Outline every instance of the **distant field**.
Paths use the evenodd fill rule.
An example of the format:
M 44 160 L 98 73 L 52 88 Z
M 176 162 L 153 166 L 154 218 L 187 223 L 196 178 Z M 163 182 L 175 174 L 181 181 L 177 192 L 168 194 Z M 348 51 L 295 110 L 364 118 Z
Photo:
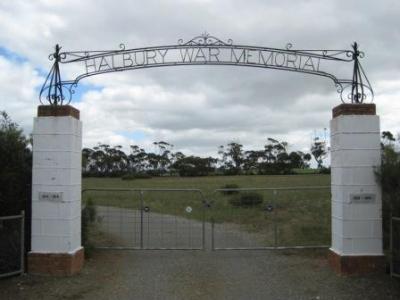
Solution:
M 83 178 L 83 189 L 90 188 L 106 188 L 183 189 L 200 189 L 204 195 L 196 192 L 144 192 L 141 200 L 138 192 L 99 192 L 93 191 L 85 192 L 83 196 L 84 201 L 90 198 L 96 205 L 128 208 L 138 210 L 141 206 L 141 201 L 153 211 L 164 214 L 175 215 L 197 220 L 213 221 L 220 224 L 237 223 L 246 231 L 264 234 L 269 237 L 264 244 L 272 245 L 271 232 L 277 232 L 279 239 L 278 244 L 282 246 L 330 244 L 330 189 L 282 190 L 275 190 L 257 191 L 262 197 L 262 203 L 248 207 L 234 207 L 229 200 L 236 195 L 228 195 L 214 190 L 221 188 L 226 184 L 236 184 L 241 188 L 278 188 L 330 186 L 330 175 L 290 175 L 288 176 L 217 176 L 186 178 L 176 177 L 157 177 L 149 179 L 137 179 L 125 181 L 118 178 Z M 204 209 L 203 201 L 209 203 L 211 207 Z M 274 208 L 272 212 L 265 210 L 268 205 Z M 188 207 L 192 208 L 190 213 L 186 212 Z
M 330 175 L 317 175 L 312 174 L 308 175 L 281 175 L 265 176 L 261 175 L 245 176 L 219 176 L 197 177 L 156 177 L 149 179 L 137 179 L 124 181 L 119 178 L 83 178 L 83 188 L 189 188 L 200 189 L 206 192 L 210 192 L 216 189 L 220 188 L 226 184 L 234 183 L 242 187 L 251 188 L 255 187 L 259 188 L 264 187 L 283 187 L 306 186 L 330 186 Z

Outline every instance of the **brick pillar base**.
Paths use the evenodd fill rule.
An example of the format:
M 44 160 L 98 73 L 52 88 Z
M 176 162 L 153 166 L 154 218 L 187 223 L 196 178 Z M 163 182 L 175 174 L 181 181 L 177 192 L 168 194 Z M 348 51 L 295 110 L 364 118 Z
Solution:
M 51 275 L 68 276 L 73 275 L 80 272 L 83 266 L 84 258 L 84 250 L 85 249 L 81 248 L 74 253 L 36 253 L 32 252 L 28 253 L 28 271 L 30 274 Z
M 377 272 L 384 272 L 385 266 L 385 256 L 341 256 L 333 251 L 329 249 L 328 256 L 328 260 L 329 264 L 334 271 L 338 274 L 343 275 L 360 275 Z

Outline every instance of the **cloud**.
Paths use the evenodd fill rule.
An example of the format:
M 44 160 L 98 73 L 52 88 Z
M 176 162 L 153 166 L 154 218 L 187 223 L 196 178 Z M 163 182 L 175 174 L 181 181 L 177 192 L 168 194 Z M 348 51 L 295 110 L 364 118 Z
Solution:
M 43 79 L 36 70 L 46 71 L 51 67 L 47 57 L 57 42 L 66 50 L 84 50 L 117 49 L 120 42 L 124 42 L 128 48 L 173 44 L 180 38 L 188 40 L 206 30 L 222 40 L 232 38 L 235 43 L 283 48 L 291 41 L 294 49 L 347 49 L 357 40 L 367 56 L 361 61 L 375 90 L 377 107 L 382 120 L 382 129 L 400 132 L 397 120 L 400 74 L 400 62 L 397 58 L 400 46 L 394 42 L 400 39 L 399 20 L 400 2 L 393 0 L 377 2 L 353 1 L 280 1 L 248 0 L 245 5 L 239 0 L 208 1 L 204 0 L 132 1 L 81 0 L 58 1 L 43 0 L 37 1 L 17 1 L 0 2 L 0 46 L 11 50 L 27 60 L 17 62 L 8 57 L 0 57 L 1 106 L 29 132 L 35 107 L 38 103 L 37 90 Z M 79 97 L 73 104 L 80 109 L 84 126 L 84 145 L 92 146 L 99 142 L 127 145 L 136 143 L 151 148 L 154 140 L 166 140 L 174 144 L 176 150 L 183 150 L 192 154 L 215 155 L 218 145 L 234 140 L 248 147 L 261 147 L 269 136 L 289 141 L 295 149 L 307 150 L 314 131 L 320 132 L 329 126 L 332 108 L 341 102 L 334 85 L 329 79 L 308 75 L 266 69 L 208 66 L 157 68 L 90 77 L 80 82 L 87 85 L 80 90 Z M 336 64 L 328 67 L 345 76 L 351 75 L 351 64 L 343 68 Z M 69 69 L 62 65 L 63 76 L 69 77 L 76 69 Z
M 1 84 L 0 93 L 0 110 L 4 110 L 9 114 L 13 121 L 17 122 L 25 131 L 25 135 L 31 133 L 33 122 L 33 116 L 35 115 L 38 98 L 37 93 L 37 87 L 42 83 L 43 79 L 29 62 L 21 63 L 15 60 L 9 60 L 4 56 L 0 56 L 0 80 Z

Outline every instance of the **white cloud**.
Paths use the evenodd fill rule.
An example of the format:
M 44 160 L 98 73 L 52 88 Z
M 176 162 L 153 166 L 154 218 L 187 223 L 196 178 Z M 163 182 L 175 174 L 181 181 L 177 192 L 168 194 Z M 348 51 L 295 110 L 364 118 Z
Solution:
M 389 0 L 379 2 L 352 1 L 279 1 L 249 0 L 244 6 L 240 0 L 207 1 L 203 0 L 135 1 L 78 0 L 52 1 L 47 0 L 33 1 L 16 0 L 0 2 L 0 44 L 26 58 L 25 64 L 0 56 L 0 97 L 1 109 L 5 109 L 29 134 L 38 99 L 37 88 L 42 82 L 35 69 L 48 70 L 51 63 L 46 59 L 56 43 L 60 43 L 64 50 L 117 49 L 120 42 L 125 42 L 128 48 L 176 43 L 179 37 L 187 40 L 206 30 L 224 41 L 231 37 L 236 43 L 281 47 L 292 41 L 295 48 L 348 48 L 356 39 L 367 54 L 362 63 L 376 91 L 375 102 L 382 120 L 382 129 L 400 132 L 397 116 L 400 108 L 398 100 L 400 95 L 400 64 L 397 58 L 399 47 L 394 41 L 400 38 L 399 22 L 400 2 Z M 321 131 L 328 127 L 332 108 L 341 102 L 333 84 L 329 79 L 292 73 L 261 69 L 207 66 L 203 67 L 162 68 L 116 73 L 89 78 L 82 81 L 93 85 L 98 89 L 84 93 L 80 101 L 72 104 L 80 108 L 84 127 L 84 145 L 92 146 L 99 142 L 124 145 L 135 144 L 151 147 L 153 141 L 166 140 L 187 153 L 208 155 L 216 153 L 218 145 L 235 140 L 249 148 L 262 146 L 268 137 L 275 137 L 289 142 L 296 149 L 308 150 L 313 130 Z M 63 76 L 70 76 L 76 70 L 63 67 Z
M 3 56 L 0 56 L 0 80 L 1 84 L 0 93 L 0 110 L 5 110 L 15 122 L 16 122 L 25 130 L 25 134 L 31 133 L 33 122 L 33 117 L 36 113 L 36 107 L 38 103 L 38 97 L 36 88 L 41 84 L 43 80 L 34 69 L 30 63 L 21 63 L 7 59 Z

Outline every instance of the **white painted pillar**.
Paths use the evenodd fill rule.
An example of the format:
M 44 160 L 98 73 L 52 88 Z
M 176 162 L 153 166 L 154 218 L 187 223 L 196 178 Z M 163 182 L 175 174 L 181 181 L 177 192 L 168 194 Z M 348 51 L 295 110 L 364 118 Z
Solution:
M 81 243 L 81 160 L 82 138 L 82 124 L 79 120 L 79 111 L 69 106 L 60 107 L 40 106 L 38 116 L 34 119 L 33 136 L 33 163 L 32 186 L 32 232 L 31 253 L 29 253 L 28 262 L 29 271 L 35 273 L 45 273 L 67 275 L 78 272 L 83 264 L 83 253 Z
M 382 241 L 381 190 L 376 180 L 374 172 L 375 168 L 380 166 L 381 162 L 380 131 L 380 124 L 379 117 L 375 115 L 375 104 L 342 104 L 333 110 L 334 117 L 331 121 L 331 180 L 332 202 L 332 241 L 330 262 L 338 272 L 350 274 L 367 272 L 377 268 L 383 255 Z

